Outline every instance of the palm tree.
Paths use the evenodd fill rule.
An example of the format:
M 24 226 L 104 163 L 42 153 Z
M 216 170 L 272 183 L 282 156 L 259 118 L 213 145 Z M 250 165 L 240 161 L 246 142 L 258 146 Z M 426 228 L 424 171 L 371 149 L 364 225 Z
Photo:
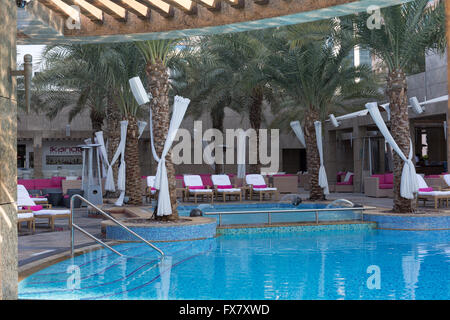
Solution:
M 43 56 L 45 63 L 43 71 L 36 75 L 33 81 L 38 90 L 35 94 L 34 102 L 45 110 L 48 117 L 52 119 L 64 108 L 68 106 L 71 108 L 69 114 L 69 123 L 82 112 L 88 110 L 94 132 L 102 129 L 105 117 L 105 101 L 107 90 L 107 83 L 105 79 L 104 67 L 110 57 L 107 53 L 108 47 L 104 45 L 83 45 L 70 44 L 64 45 L 47 46 L 44 51 Z
M 348 58 L 350 51 L 354 46 L 353 36 L 337 27 L 336 21 L 332 20 L 307 24 L 297 25 L 281 30 L 280 37 L 288 39 L 270 59 L 272 67 L 269 71 L 273 79 L 288 96 L 287 103 L 292 104 L 281 113 L 282 117 L 298 115 L 299 111 L 304 114 L 304 131 L 306 144 L 308 171 L 311 178 L 310 200 L 320 200 L 324 199 L 323 189 L 318 185 L 318 177 L 320 165 L 314 122 L 322 119 L 334 108 L 343 106 L 356 98 L 377 96 L 377 88 L 373 81 L 371 69 L 365 65 L 356 67 L 351 64 Z M 310 37 L 303 37 L 306 33 Z
M 191 102 L 187 113 L 197 119 L 207 113 L 210 115 L 212 122 L 212 128 L 224 132 L 224 124 L 225 108 L 231 106 L 234 87 L 231 82 L 232 78 L 232 73 L 228 65 L 222 63 L 217 57 L 206 50 L 201 50 L 205 48 L 194 39 L 183 52 L 178 62 L 178 68 L 171 76 L 171 82 L 173 90 L 180 95 L 189 97 Z M 215 173 L 223 173 L 222 168 L 223 164 L 215 163 Z
M 410 134 L 408 112 L 406 71 L 413 68 L 417 61 L 417 57 L 423 56 L 427 50 L 438 49 L 444 52 L 445 46 L 445 20 L 444 1 L 437 1 L 433 4 L 427 0 L 416 0 L 402 5 L 381 9 L 382 24 L 380 28 L 368 29 L 367 24 L 368 14 L 361 14 L 353 19 L 348 27 L 356 30 L 358 43 L 364 48 L 368 48 L 386 65 L 388 72 L 386 79 L 386 92 L 389 99 L 391 114 L 391 132 L 394 139 L 404 154 L 408 155 L 410 146 Z M 403 162 L 399 156 L 394 154 L 394 201 L 393 212 L 408 213 L 413 212 L 415 201 L 400 197 L 400 185 Z
M 155 150 L 160 156 L 163 151 L 165 141 L 168 133 L 170 121 L 169 92 L 169 75 L 168 64 L 170 56 L 174 53 L 178 40 L 149 40 L 151 41 L 136 42 L 135 44 L 142 54 L 145 60 L 146 64 L 145 70 L 147 75 L 147 91 L 151 93 L 153 97 L 150 103 L 153 114 L 153 127 Z M 171 153 L 169 152 L 166 158 L 166 162 L 169 185 L 169 190 L 172 208 L 172 214 L 165 217 L 170 220 L 174 220 L 178 219 L 177 203 L 176 198 L 176 188 L 175 171 L 174 166 L 171 160 Z
M 274 94 L 273 89 L 265 72 L 265 68 L 273 49 L 270 46 L 273 40 L 273 30 L 261 30 L 263 31 L 235 33 L 205 37 L 202 43 L 203 49 L 215 57 L 220 63 L 218 68 L 224 68 L 225 79 L 227 82 L 224 87 L 220 87 L 221 90 L 225 89 L 227 97 L 221 100 L 229 102 L 228 106 L 233 109 L 248 116 L 251 128 L 255 130 L 256 134 L 256 164 L 250 164 L 250 172 L 259 173 L 261 168 L 258 149 L 259 141 L 259 131 L 263 122 L 263 102 L 267 100 L 272 108 L 279 103 L 278 99 L 278 95 Z
M 145 76 L 143 67 L 145 63 L 142 56 L 133 43 L 123 43 L 110 49 L 116 51 L 115 58 L 118 59 L 110 63 L 111 90 L 109 97 L 109 107 L 112 114 L 111 119 L 111 124 L 116 128 L 119 115 L 116 111 L 115 105 L 120 112 L 121 118 L 128 121 L 125 152 L 126 172 L 126 193 L 129 199 L 128 203 L 132 205 L 142 205 L 142 187 L 140 166 L 139 159 L 139 136 L 138 119 L 146 115 L 145 108 L 140 107 L 135 100 L 131 91 L 128 80 L 135 76 Z

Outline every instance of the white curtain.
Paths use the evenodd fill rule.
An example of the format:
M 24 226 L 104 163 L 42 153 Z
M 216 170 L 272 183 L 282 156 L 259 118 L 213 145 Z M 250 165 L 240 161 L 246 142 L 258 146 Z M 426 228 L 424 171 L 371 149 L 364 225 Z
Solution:
M 407 158 L 394 140 L 387 127 L 383 120 L 378 108 L 378 104 L 375 102 L 371 103 L 367 103 L 366 107 L 371 115 L 375 123 L 386 140 L 405 163 L 402 172 L 401 181 L 400 194 L 403 198 L 410 199 L 414 199 L 414 193 L 418 192 L 419 187 L 416 175 L 415 167 L 412 161 L 413 150 L 413 146 L 410 140 L 410 144 L 409 157 Z
M 306 148 L 306 144 L 303 132 L 300 124 L 299 121 L 294 121 L 290 122 L 290 125 L 297 137 L 303 146 Z
M 325 169 L 323 159 L 322 135 L 322 126 L 320 121 L 314 121 L 317 144 L 317 146 L 319 153 L 320 160 L 319 179 L 319 186 L 324 189 L 324 194 L 327 195 L 329 194 L 329 190 L 326 172 Z
M 121 164 L 119 168 L 118 187 L 119 190 L 124 190 L 124 183 L 125 177 L 121 178 L 121 172 L 124 176 L 125 172 L 125 165 L 124 158 L 128 121 L 121 121 L 120 124 L 121 128 L 120 129 L 121 133 L 120 135 L 121 139 L 119 143 L 118 147 L 111 161 L 108 165 L 107 175 L 105 185 L 105 190 L 115 192 L 115 186 L 113 174 L 112 167 L 121 155 Z M 120 186 L 119 183 L 119 178 L 120 180 Z
M 178 96 L 175 95 L 173 112 L 167 137 L 165 142 L 163 151 L 158 163 L 154 187 L 159 190 L 157 214 L 159 216 L 172 214 L 168 180 L 166 164 L 165 165 L 166 156 L 170 149 L 174 140 L 179 127 L 181 124 L 190 101 L 189 99 Z M 152 147 L 153 149 L 153 142 Z
M 102 169 L 103 177 L 106 177 L 107 175 L 107 170 L 109 166 L 109 163 L 103 135 L 103 132 L 101 131 L 95 133 L 96 139 L 98 144 L 100 144 L 100 151 L 102 163 Z
M 155 149 L 154 142 L 153 128 L 152 115 L 152 109 L 150 106 L 149 111 L 149 119 L 150 119 L 149 123 L 150 137 L 151 145 L 151 149 L 153 157 L 156 162 L 159 162 L 160 159 L 157 154 Z
M 246 172 L 246 137 L 245 132 L 241 131 L 238 137 L 237 142 L 237 177 L 240 178 L 245 178 Z
M 139 134 L 138 139 L 141 137 L 144 131 L 147 124 L 147 122 L 143 121 L 138 121 L 137 125 L 138 125 Z

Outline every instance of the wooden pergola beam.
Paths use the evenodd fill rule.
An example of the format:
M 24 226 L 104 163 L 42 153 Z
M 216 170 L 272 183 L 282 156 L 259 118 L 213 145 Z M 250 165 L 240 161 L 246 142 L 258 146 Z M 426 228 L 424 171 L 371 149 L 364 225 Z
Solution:
M 157 12 L 162 16 L 166 18 L 169 18 L 174 16 L 174 12 L 173 7 L 169 4 L 161 0 L 135 0 L 138 2 L 148 7 Z
M 133 0 L 118 0 L 118 3 L 125 7 L 126 9 L 142 19 L 150 19 L 151 14 L 151 10 L 150 7 L 143 4 L 137 1 Z
M 268 0 L 205 0 L 84 0 L 105 12 L 103 24 L 95 23 L 91 17 L 81 14 L 81 28 L 64 28 L 64 37 L 50 36 L 45 43 L 51 43 L 64 41 L 95 42 L 101 41 L 108 42 L 170 38 L 176 38 L 215 33 L 228 32 L 235 32 L 260 29 L 312 21 L 342 16 L 367 10 L 370 5 L 376 5 L 383 7 L 400 4 L 411 0 Z M 32 7 L 43 2 L 56 11 L 61 9 L 55 3 L 65 3 L 60 0 L 34 0 L 26 7 Z M 148 19 L 148 15 L 139 10 L 133 3 L 140 3 L 152 10 L 151 24 Z M 20 43 L 31 43 L 33 39 L 28 39 Z M 132 14 L 127 15 L 128 9 Z
M 104 18 L 103 11 L 90 3 L 84 0 L 67 0 L 72 4 L 80 7 L 80 10 L 82 14 L 83 14 L 93 21 L 101 23 L 103 23 Z
M 109 0 L 92 0 L 92 4 L 101 9 L 106 13 L 114 18 L 120 22 L 125 22 L 127 21 L 128 13 L 127 9 L 121 6 L 116 3 Z

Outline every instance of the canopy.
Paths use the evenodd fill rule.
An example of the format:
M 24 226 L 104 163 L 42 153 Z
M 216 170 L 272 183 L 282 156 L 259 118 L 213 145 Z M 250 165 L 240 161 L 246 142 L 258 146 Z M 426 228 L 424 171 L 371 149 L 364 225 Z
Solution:
M 306 148 L 306 144 L 303 132 L 299 121 L 293 121 L 289 123 L 291 124 L 290 125 L 297 137 L 303 146 Z

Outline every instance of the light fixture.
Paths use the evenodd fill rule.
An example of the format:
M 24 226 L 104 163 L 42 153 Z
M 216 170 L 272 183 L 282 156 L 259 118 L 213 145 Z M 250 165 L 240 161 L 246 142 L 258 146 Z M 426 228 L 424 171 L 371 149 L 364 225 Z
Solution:
M 129 80 L 130 87 L 135 99 L 139 105 L 142 105 L 148 103 L 152 97 L 150 93 L 148 95 L 139 77 L 134 77 Z
M 418 97 L 412 97 L 411 99 L 410 97 L 410 102 L 411 106 L 416 114 L 420 114 L 423 113 L 424 110 L 422 106 L 421 107 L 417 98 Z
M 339 123 L 334 115 L 335 114 L 330 114 L 329 116 L 331 123 L 332 121 L 333 126 L 337 128 L 337 126 L 338 128 L 340 124 Z
M 65 132 L 66 130 L 66 136 L 69 137 L 70 137 L 71 133 L 71 129 L 70 124 L 67 124 L 66 127 Z

